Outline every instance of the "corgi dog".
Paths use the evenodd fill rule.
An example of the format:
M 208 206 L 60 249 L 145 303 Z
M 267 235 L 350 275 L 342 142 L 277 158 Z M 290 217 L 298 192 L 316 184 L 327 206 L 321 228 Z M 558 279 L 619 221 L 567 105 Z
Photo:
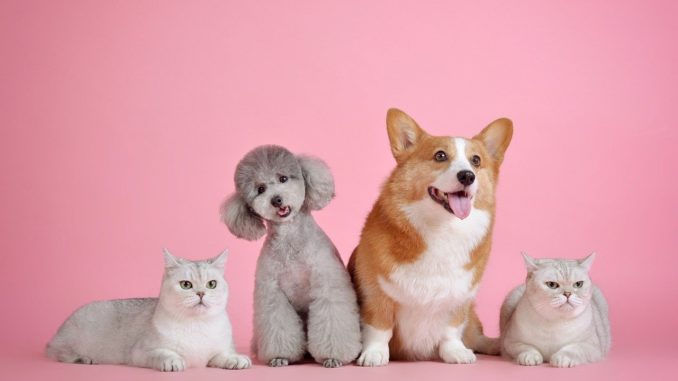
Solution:
M 410 116 L 397 109 L 390 109 L 387 114 L 387 130 L 393 155 L 397 163 L 366 220 L 358 246 L 353 252 L 348 265 L 359 299 L 362 325 L 363 350 L 357 362 L 360 366 L 381 366 L 387 364 L 390 358 L 402 360 L 441 360 L 447 363 L 473 363 L 476 359 L 474 352 L 499 355 L 499 340 L 484 336 L 481 324 L 475 312 L 474 299 L 490 252 L 495 210 L 495 193 L 500 166 L 512 137 L 512 121 L 504 118 L 494 121 L 472 138 L 433 136 L 424 131 Z

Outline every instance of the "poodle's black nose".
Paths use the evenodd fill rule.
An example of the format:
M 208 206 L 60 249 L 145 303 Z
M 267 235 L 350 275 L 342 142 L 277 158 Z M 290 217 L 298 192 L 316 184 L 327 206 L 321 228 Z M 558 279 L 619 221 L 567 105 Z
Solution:
M 283 201 L 281 197 L 277 195 L 275 196 L 273 196 L 271 200 L 271 205 L 275 206 L 273 207 L 278 207 L 282 206 Z
M 460 182 L 461 183 L 466 186 L 470 185 L 474 182 L 475 178 L 475 174 L 471 171 L 467 170 L 462 170 L 457 173 L 457 177 Z

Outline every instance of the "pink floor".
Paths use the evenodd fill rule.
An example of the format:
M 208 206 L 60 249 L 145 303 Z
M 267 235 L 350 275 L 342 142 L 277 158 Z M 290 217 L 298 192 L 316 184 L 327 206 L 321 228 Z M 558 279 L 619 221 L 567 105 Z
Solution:
M 284 368 L 271 368 L 257 363 L 249 370 L 233 371 L 214 369 L 190 369 L 182 373 L 163 373 L 152 370 L 118 366 L 98 365 L 91 366 L 56 363 L 36 353 L 17 354 L 0 357 L 0 379 L 9 381 L 22 380 L 94 380 L 98 381 L 117 380 L 222 380 L 226 377 L 242 380 L 345 380 L 349 379 L 390 381 L 395 380 L 451 380 L 458 379 L 491 380 L 504 379 L 552 381 L 559 380 L 632 380 L 673 379 L 678 371 L 678 349 L 664 350 L 657 348 L 640 347 L 635 349 L 615 348 L 607 359 L 600 363 L 569 369 L 558 369 L 545 366 L 528 368 L 516 365 L 498 357 L 480 356 L 478 362 L 472 365 L 452 365 L 430 362 L 406 363 L 398 362 L 379 368 L 364 368 L 349 366 L 337 369 L 325 369 L 316 364 L 295 365 Z

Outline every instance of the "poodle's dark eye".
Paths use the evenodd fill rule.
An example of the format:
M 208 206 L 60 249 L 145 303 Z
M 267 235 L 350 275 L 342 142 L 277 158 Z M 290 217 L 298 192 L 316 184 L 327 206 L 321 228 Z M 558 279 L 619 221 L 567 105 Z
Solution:
M 481 163 L 481 158 L 477 155 L 473 155 L 471 158 L 471 164 L 476 167 L 479 167 Z
M 557 289 L 559 286 L 559 284 L 555 282 L 551 281 L 547 281 L 546 283 L 545 281 L 546 286 L 551 289 Z
M 280 183 L 284 183 L 288 181 L 288 177 L 283 175 L 282 177 L 281 175 L 279 179 Z
M 437 151 L 434 156 L 434 159 L 439 162 L 442 162 L 447 160 L 448 158 L 447 154 L 443 151 Z
M 265 192 L 266 190 L 266 186 L 264 185 L 259 185 L 257 189 L 258 194 L 261 194 Z
M 584 282 L 585 281 L 580 281 L 576 282 L 572 285 L 576 288 L 581 288 L 583 286 Z

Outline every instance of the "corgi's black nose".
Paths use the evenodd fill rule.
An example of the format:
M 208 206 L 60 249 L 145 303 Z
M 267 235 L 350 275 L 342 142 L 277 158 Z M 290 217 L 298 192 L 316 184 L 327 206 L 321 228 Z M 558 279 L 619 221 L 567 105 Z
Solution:
M 283 202 L 282 197 L 275 195 L 271 200 L 271 205 L 275 207 L 279 207 L 281 206 Z
M 474 182 L 475 178 L 475 174 L 472 171 L 468 170 L 462 170 L 457 173 L 457 177 L 460 183 L 461 183 L 466 186 L 470 185 Z

